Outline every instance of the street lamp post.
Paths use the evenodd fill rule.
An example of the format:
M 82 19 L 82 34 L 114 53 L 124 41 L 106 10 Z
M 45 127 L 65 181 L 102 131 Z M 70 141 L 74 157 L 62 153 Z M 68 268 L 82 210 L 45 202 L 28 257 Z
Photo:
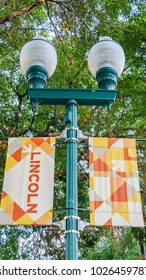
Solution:
M 115 102 L 117 93 L 116 89 L 117 78 L 122 73 L 125 62 L 125 56 L 122 47 L 116 42 L 109 37 L 101 37 L 98 43 L 95 44 L 91 49 L 88 55 L 88 65 L 91 72 L 98 82 L 99 90 L 87 89 L 76 89 L 68 88 L 70 89 L 44 88 L 47 82 L 47 80 L 53 73 L 57 64 L 57 56 L 54 48 L 44 37 L 38 36 L 32 40 L 25 44 L 20 55 L 20 63 L 22 71 L 26 76 L 29 84 L 27 92 L 29 100 L 35 105 L 39 104 L 42 105 L 66 105 L 67 111 L 64 118 L 67 127 L 66 129 L 67 133 L 66 137 L 67 149 L 67 165 L 66 188 L 66 215 L 64 218 L 65 222 L 66 246 L 66 260 L 78 260 L 78 240 L 80 220 L 78 214 L 78 185 L 77 178 L 78 180 L 77 163 L 78 165 L 77 156 L 78 134 L 77 119 L 77 109 L 79 105 L 86 106 L 107 106 L 108 111 L 111 105 Z

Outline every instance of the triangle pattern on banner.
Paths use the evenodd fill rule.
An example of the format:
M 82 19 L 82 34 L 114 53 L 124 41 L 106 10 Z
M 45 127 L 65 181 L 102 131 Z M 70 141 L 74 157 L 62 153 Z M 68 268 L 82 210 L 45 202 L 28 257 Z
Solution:
M 112 219 L 111 218 L 105 223 L 104 224 L 103 226 L 112 226 Z
M 31 137 L 31 141 L 34 143 L 38 146 L 42 145 L 45 141 L 42 137 L 34 138 L 36 137 L 32 138 Z
M 13 216 L 12 218 L 15 222 L 24 215 L 25 215 L 25 211 L 16 203 L 14 201 L 14 205 Z
M 110 148 L 113 144 L 119 140 L 119 138 L 109 138 L 108 141 L 108 148 Z
M 14 206 L 14 202 L 12 202 L 7 208 L 6 207 L 4 211 L 8 214 L 8 215 L 12 220 L 13 218 L 13 212 Z
M 110 197 L 110 200 L 113 201 L 120 201 L 118 202 L 122 201 L 127 202 L 128 200 L 127 194 L 127 190 L 126 183 L 125 183 L 117 189 Z
M 115 143 L 112 144 L 111 148 L 118 148 L 119 150 L 119 148 L 123 150 L 124 146 L 124 143 L 122 138 L 117 138 L 117 142 L 116 140 Z
M 90 201 L 90 207 L 91 211 L 95 211 L 101 204 L 103 204 L 104 201 Z
M 96 201 L 100 201 L 104 202 L 102 196 L 99 196 L 95 191 L 94 193 L 94 200 Z
M 110 186 L 111 194 L 115 192 L 119 187 L 125 183 L 125 180 L 123 178 L 119 177 L 115 178 L 117 177 L 110 177 Z
M 109 166 L 99 158 L 94 162 L 94 171 L 109 171 Z
M 3 199 L 2 197 L 1 204 L 1 208 L 5 211 L 6 208 L 10 206 L 13 202 L 13 200 L 9 195 L 5 195 Z
M 8 214 L 9 213 L 7 213 L 0 208 L 0 225 L 11 225 L 13 222 L 11 218 Z
M 122 201 L 123 202 L 119 201 L 111 201 L 111 209 L 112 213 L 119 212 L 120 210 L 121 208 L 122 210 L 123 204 L 125 205 L 126 204 Z M 126 203 L 127 205 L 127 202 Z
M 121 202 L 123 203 L 119 203 L 120 205 L 119 209 L 116 209 L 113 207 L 114 203 L 112 205 L 112 216 L 116 215 L 117 213 L 119 215 L 129 223 L 129 214 L 128 203 L 126 202 L 127 203 Z
M 22 149 L 22 147 L 17 150 L 12 154 L 11 153 L 11 157 L 13 157 L 17 162 L 21 161 Z
M 53 152 L 54 152 L 54 148 L 48 144 L 44 142 L 40 145 L 40 147 L 45 153 L 49 155 Z
M 122 226 L 120 225 L 125 226 L 130 226 L 129 216 L 128 218 L 127 214 L 128 214 L 127 212 L 125 216 L 125 213 L 119 215 L 119 213 L 115 213 L 115 214 L 112 218 L 113 227 L 114 226 Z
M 17 220 L 15 224 L 22 225 L 32 225 L 34 221 L 33 220 L 28 214 L 26 214 L 24 215 Z
M 5 172 L 5 173 L 8 172 L 12 167 L 13 169 L 13 166 L 17 164 L 17 162 L 13 157 L 9 156 L 7 159 L 6 163 Z
M 31 141 L 32 138 L 25 138 L 27 139 L 23 138 L 22 139 L 22 157 L 24 157 L 30 153 L 30 150 L 33 151 L 38 147 L 35 142 Z
M 134 193 L 136 194 L 132 196 L 128 201 L 129 202 L 141 202 L 141 198 L 139 190 L 138 192 Z
M 91 165 L 93 162 L 93 152 L 91 151 L 89 151 L 89 164 Z
M 135 161 L 137 160 L 136 153 L 136 151 L 134 154 L 134 150 L 133 152 L 132 150 L 132 149 L 125 148 L 124 151 L 124 159 L 127 160 L 128 160 L 132 161 L 130 160 Z M 129 155 L 129 151 L 131 151 L 132 151 L 132 152 L 132 156 Z
M 132 148 L 136 150 L 136 143 L 135 139 L 125 138 L 123 139 L 124 143 L 124 148 Z
M 45 213 L 38 219 L 35 221 L 35 224 L 38 225 L 42 225 L 47 224 L 45 225 L 52 224 L 52 212 L 50 210 L 52 209 L 49 210 Z
M 128 211 L 126 212 L 122 211 L 122 208 L 120 213 L 119 211 L 118 214 L 125 220 L 129 223 L 129 212 Z
M 7 194 L 3 189 L 2 194 L 1 200 L 8 195 Z
M 120 177 L 125 178 L 127 177 L 127 173 L 125 172 L 120 172 L 118 171 L 116 172 Z
M 50 137 L 46 139 L 45 138 L 45 142 L 50 145 L 53 143 L 55 138 L 54 137 Z
M 127 184 L 127 188 L 131 188 L 132 187 L 135 191 L 139 191 L 140 189 L 139 182 L 138 178 L 135 178 L 134 176 L 126 179 Z

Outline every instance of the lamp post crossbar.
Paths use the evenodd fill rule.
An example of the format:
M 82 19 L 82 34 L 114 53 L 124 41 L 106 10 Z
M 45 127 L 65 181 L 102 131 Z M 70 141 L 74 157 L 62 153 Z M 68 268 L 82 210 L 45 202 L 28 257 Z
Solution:
M 83 106 L 88 106 L 86 105 L 93 106 L 109 106 L 115 102 L 116 100 L 117 92 L 119 91 L 115 90 L 103 90 L 83 89 L 71 89 L 73 88 L 65 89 L 60 89 L 54 88 L 56 89 L 48 88 L 38 88 L 40 89 L 34 88 L 29 88 L 28 90 L 27 88 L 28 99 L 32 102 L 36 103 L 37 102 L 41 105 L 66 105 L 69 100 L 72 99 L 76 100 L 77 104 Z

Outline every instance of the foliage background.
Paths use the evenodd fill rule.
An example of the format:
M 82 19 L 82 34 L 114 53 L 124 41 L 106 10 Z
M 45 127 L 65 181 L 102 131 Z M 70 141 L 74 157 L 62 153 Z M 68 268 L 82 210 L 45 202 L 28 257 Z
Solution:
M 87 54 L 93 44 L 97 42 L 100 36 L 109 36 L 120 43 L 125 51 L 126 63 L 123 74 L 118 81 L 118 87 L 119 93 L 116 103 L 108 113 L 105 108 L 93 107 L 80 107 L 78 111 L 78 125 L 83 133 L 94 136 L 137 138 L 138 160 L 141 192 L 143 205 L 143 211 L 146 204 L 145 137 L 146 133 L 146 70 L 145 66 L 146 58 L 146 8 L 144 0 L 111 0 L 81 0 L 77 1 L 63 0 L 28 0 L 24 1 L 6 0 L 1 0 L 0 7 L 0 133 L 1 140 L 0 145 L 0 187 L 2 187 L 8 137 L 20 137 L 58 135 L 65 127 L 63 119 L 66 107 L 58 106 L 42 106 L 36 111 L 26 98 L 27 82 L 21 72 L 19 62 L 19 56 L 22 46 L 36 35 L 41 35 L 54 44 L 58 57 L 58 65 L 54 75 L 48 80 L 48 87 L 77 88 L 97 88 L 97 84 L 88 69 L 86 60 Z M 64 237 L 58 233 L 51 232 L 47 227 L 5 227 L 1 226 L 0 231 L 0 240 L 1 244 L 0 259 L 64 259 Z M 81 234 L 79 242 L 79 259 L 138 259 L 142 257 L 145 240 L 145 230 L 127 228 L 97 228 L 96 232 L 85 232 Z M 55 188 L 54 205 L 55 209 L 65 208 L 65 184 L 66 176 L 65 159 L 66 153 L 64 143 L 57 146 L 56 153 Z M 89 208 L 88 183 L 88 174 L 82 163 L 88 163 L 88 154 L 86 146 L 81 146 L 78 151 L 79 169 L 79 208 Z M 54 221 L 62 219 L 64 215 L 64 211 L 55 210 L 54 215 Z M 89 212 L 80 211 L 80 217 L 85 221 L 89 221 Z

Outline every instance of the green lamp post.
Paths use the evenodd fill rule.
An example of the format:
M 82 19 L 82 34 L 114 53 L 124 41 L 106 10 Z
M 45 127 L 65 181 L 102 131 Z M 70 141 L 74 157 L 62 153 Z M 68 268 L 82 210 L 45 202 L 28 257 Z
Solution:
M 111 105 L 115 102 L 117 93 L 116 89 L 117 82 L 117 78 L 122 73 L 125 62 L 125 56 L 122 47 L 116 42 L 109 37 L 101 37 L 98 43 L 95 44 L 91 49 L 88 55 L 88 65 L 91 72 L 98 82 L 99 90 L 89 89 L 71 89 L 45 88 L 48 79 L 53 73 L 57 65 L 57 55 L 53 46 L 41 36 L 38 36 L 25 44 L 21 51 L 20 58 L 20 63 L 22 71 L 27 78 L 29 86 L 27 92 L 29 100 L 36 105 L 66 105 L 67 111 L 64 118 L 66 125 L 67 164 L 66 187 L 66 215 L 64 218 L 65 223 L 66 245 L 66 260 L 78 260 L 78 239 L 80 227 L 80 219 L 78 215 L 78 178 L 77 163 L 78 165 L 77 156 L 78 137 L 77 114 L 77 109 L 79 105 L 90 106 L 107 106 L 108 111 Z

